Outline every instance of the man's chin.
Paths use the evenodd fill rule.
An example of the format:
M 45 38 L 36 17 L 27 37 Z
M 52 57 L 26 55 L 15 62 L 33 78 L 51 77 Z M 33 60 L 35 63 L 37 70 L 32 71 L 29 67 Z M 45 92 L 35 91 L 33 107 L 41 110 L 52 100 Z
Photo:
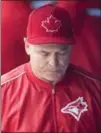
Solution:
M 57 82 L 61 80 L 63 76 L 58 76 L 60 77 L 45 77 L 47 78 L 44 77 L 45 80 L 49 82 Z

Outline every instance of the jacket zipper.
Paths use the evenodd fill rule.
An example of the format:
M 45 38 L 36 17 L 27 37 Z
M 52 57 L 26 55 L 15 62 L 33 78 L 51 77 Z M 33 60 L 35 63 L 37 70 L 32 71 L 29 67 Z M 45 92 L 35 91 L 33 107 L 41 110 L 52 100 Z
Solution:
M 55 132 L 57 132 L 57 124 L 56 115 L 57 117 L 56 112 L 56 103 L 55 99 L 56 101 L 55 96 L 55 86 L 52 86 L 52 97 L 53 109 L 54 121 Z
M 55 86 L 52 86 L 52 93 L 54 96 L 55 92 Z

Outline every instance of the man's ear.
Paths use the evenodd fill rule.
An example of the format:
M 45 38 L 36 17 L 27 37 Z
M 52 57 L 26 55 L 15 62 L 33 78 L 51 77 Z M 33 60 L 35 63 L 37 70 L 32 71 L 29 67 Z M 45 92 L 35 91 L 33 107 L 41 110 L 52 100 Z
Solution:
M 24 38 L 25 48 L 25 52 L 26 50 L 27 55 L 30 55 L 30 44 L 28 43 L 26 38 Z
M 72 48 L 74 46 L 70 45 L 69 51 L 71 54 Z
M 24 36 L 24 44 L 25 42 L 26 44 L 27 40 Z

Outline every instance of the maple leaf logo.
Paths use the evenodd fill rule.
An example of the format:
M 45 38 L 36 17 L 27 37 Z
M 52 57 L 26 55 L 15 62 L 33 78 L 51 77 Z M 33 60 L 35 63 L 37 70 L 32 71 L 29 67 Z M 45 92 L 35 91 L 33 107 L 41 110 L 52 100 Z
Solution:
M 79 97 L 78 99 L 68 104 L 63 108 L 61 110 L 62 113 L 68 113 L 72 115 L 78 122 L 80 118 L 82 113 L 88 110 L 87 107 L 88 107 L 87 103 L 83 101 L 83 97 Z
M 47 17 L 47 20 L 42 21 L 42 22 L 41 26 L 46 29 L 46 32 L 58 32 L 58 30 L 59 30 L 61 25 L 61 21 L 51 15 L 52 16 Z

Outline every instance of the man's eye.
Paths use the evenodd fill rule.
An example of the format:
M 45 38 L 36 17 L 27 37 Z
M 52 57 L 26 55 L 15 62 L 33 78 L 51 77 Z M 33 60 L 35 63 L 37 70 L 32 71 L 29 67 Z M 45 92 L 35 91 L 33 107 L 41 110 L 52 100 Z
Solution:
M 46 52 L 41 52 L 41 55 L 46 56 L 49 54 Z
M 58 54 L 63 55 L 67 53 L 67 51 L 63 51 Z

